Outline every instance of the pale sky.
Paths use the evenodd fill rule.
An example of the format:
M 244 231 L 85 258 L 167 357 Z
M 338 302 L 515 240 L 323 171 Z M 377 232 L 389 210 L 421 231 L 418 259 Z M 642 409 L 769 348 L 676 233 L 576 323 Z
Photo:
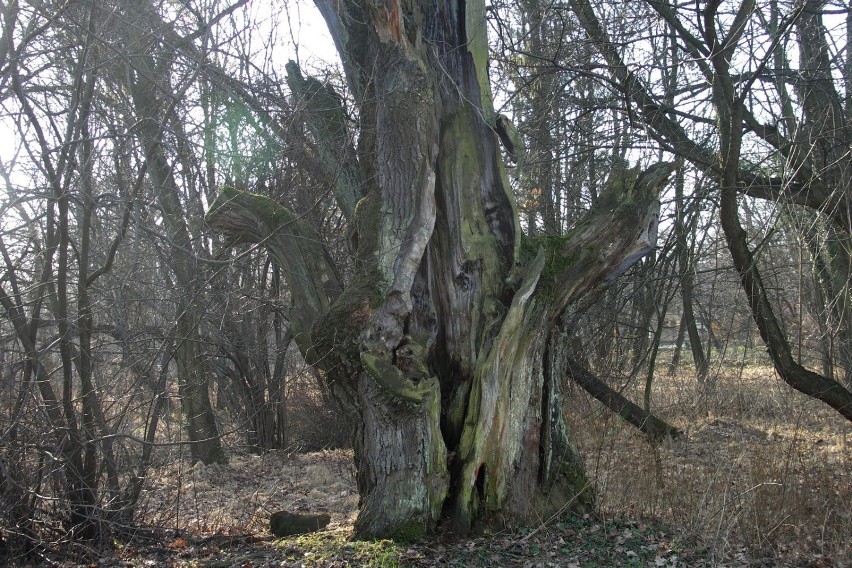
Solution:
M 265 0 L 250 0 L 248 4 L 241 9 L 242 13 L 256 21 L 259 34 L 256 43 L 261 44 L 270 37 L 274 38 L 273 57 L 275 69 L 280 77 L 285 77 L 284 66 L 288 60 L 294 59 L 307 69 L 335 66 L 339 66 L 339 58 L 324 21 L 312 0 L 288 0 L 272 3 Z M 0 116 L 0 163 L 4 169 L 8 169 L 10 182 L 18 186 L 25 187 L 31 183 L 31 179 L 20 167 L 10 168 L 11 164 L 20 145 L 20 136 L 15 124 L 5 116 Z M 6 181 L 0 177 L 0 195 L 7 192 Z M 22 152 L 19 159 L 27 160 Z M 269 28 L 273 25 L 277 26 L 275 30 Z M 11 107 L 16 106 L 11 100 Z

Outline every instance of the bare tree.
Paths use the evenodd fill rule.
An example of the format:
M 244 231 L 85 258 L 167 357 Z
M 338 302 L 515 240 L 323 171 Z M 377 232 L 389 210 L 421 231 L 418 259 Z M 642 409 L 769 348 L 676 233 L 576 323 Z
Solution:
M 676 6 L 663 1 L 646 3 L 668 27 L 677 31 L 679 44 L 695 63 L 698 72 L 713 89 L 705 96 L 719 118 L 715 121 L 699 114 L 680 113 L 677 121 L 659 96 L 629 68 L 622 53 L 607 35 L 590 1 L 572 0 L 571 8 L 606 62 L 616 87 L 624 93 L 631 107 L 659 141 L 697 166 L 712 171 L 719 182 L 721 225 L 756 324 L 780 376 L 793 387 L 826 402 L 846 418 L 852 418 L 852 394 L 833 379 L 808 370 L 793 358 L 786 332 L 775 315 L 740 221 L 737 200 L 741 193 L 808 207 L 830 218 L 843 243 L 852 229 L 848 218 L 849 193 L 842 184 L 850 155 L 838 149 L 847 129 L 831 73 L 825 43 L 826 32 L 820 16 L 822 8 L 816 1 L 792 7 L 782 19 L 776 10 L 767 49 L 749 72 L 739 73 L 732 69 L 742 55 L 748 62 L 763 28 L 756 22 L 762 13 L 754 2 L 743 2 L 730 12 L 719 2 L 712 2 L 701 11 L 699 20 L 687 19 Z M 760 123 L 752 106 L 766 102 L 769 90 L 754 88 L 764 76 L 768 64 L 794 26 L 798 36 L 801 60 L 802 88 L 796 103 L 803 110 L 803 122 L 787 134 L 776 126 Z M 694 139 L 683 125 L 689 121 L 693 124 L 714 124 L 718 151 Z M 779 171 L 762 172 L 757 164 L 763 149 L 783 159 L 787 165 Z M 791 98 L 784 88 L 778 90 L 781 104 L 774 108 L 790 110 Z M 848 306 L 848 288 L 832 290 L 841 299 L 836 306 Z M 847 274 L 849 263 L 841 259 L 837 266 L 838 274 Z

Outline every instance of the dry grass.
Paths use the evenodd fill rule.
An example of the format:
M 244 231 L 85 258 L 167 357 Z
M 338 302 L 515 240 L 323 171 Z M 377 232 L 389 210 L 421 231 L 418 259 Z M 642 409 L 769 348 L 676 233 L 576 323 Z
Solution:
M 768 565 L 852 565 L 852 474 L 851 425 L 826 406 L 785 386 L 770 367 L 754 367 L 745 370 L 731 369 L 717 374 L 713 388 L 702 388 L 689 373 L 657 379 L 653 398 L 654 410 L 686 432 L 684 437 L 654 450 L 633 428 L 599 409 L 598 404 L 575 392 L 571 421 L 590 476 L 594 480 L 600 500 L 600 513 L 606 517 L 653 518 L 677 528 L 705 547 L 713 564 L 738 558 Z M 642 400 L 638 389 L 627 389 L 632 398 Z
M 355 485 L 351 451 L 333 450 L 306 454 L 278 451 L 260 455 L 240 455 L 231 457 L 228 464 L 205 466 L 199 463 L 192 467 L 181 461 L 156 469 L 149 478 L 140 505 L 141 523 L 186 532 L 203 534 L 214 532 L 249 533 L 264 533 L 268 531 L 270 513 L 281 510 L 331 513 L 333 525 L 350 525 L 357 512 L 358 497 Z
M 530 540 L 524 529 L 462 541 L 440 539 L 407 547 L 383 541 L 361 550 L 347 540 L 358 506 L 350 451 L 337 450 L 307 454 L 274 452 L 261 456 L 234 456 L 229 465 L 191 468 L 179 461 L 152 471 L 143 502 L 144 523 L 171 529 L 179 545 L 126 553 L 126 566 L 154 560 L 170 565 L 209 565 L 332 566 L 359 565 L 382 566 L 673 566 L 682 567 L 715 566 L 852 566 L 852 447 L 852 426 L 822 404 L 793 391 L 778 380 L 771 368 L 755 366 L 719 372 L 712 389 L 702 389 L 689 373 L 657 378 L 653 397 L 654 411 L 686 432 L 682 438 L 653 449 L 639 433 L 577 390 L 569 398 L 571 427 L 599 496 L 600 518 L 568 518 L 536 531 Z M 318 536 L 255 543 L 232 535 L 267 535 L 269 513 L 281 509 L 331 513 L 332 525 Z M 642 400 L 638 385 L 625 389 L 633 400 Z M 229 547 L 208 535 L 225 535 Z

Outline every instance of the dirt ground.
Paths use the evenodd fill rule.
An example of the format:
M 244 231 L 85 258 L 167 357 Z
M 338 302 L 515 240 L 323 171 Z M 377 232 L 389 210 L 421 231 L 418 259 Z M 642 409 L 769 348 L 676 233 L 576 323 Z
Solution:
M 599 515 L 558 519 L 553 523 L 461 540 L 439 534 L 428 542 L 406 545 L 386 541 L 362 543 L 348 541 L 358 504 L 351 453 L 340 450 L 303 454 L 280 451 L 261 455 L 237 455 L 224 467 L 174 463 L 152 472 L 140 507 L 143 525 L 157 528 L 150 536 L 117 547 L 114 555 L 102 557 L 101 566 L 444 566 L 672 566 L 852 566 L 852 426 L 818 402 L 807 399 L 780 383 L 768 367 L 718 374 L 711 390 L 686 377 L 660 378 L 654 392 L 655 411 L 683 430 L 685 436 L 653 449 L 638 432 L 579 391 L 569 396 L 570 423 L 600 501 Z M 320 533 L 278 540 L 267 533 L 269 514 L 279 510 L 331 514 L 331 525 Z M 624 388 L 634 400 L 642 400 L 634 386 Z

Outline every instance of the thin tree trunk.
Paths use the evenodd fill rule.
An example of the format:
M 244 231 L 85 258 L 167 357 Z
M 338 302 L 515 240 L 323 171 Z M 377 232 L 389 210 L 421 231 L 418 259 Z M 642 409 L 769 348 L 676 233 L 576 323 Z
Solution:
M 852 394 L 839 383 L 805 368 L 794 360 L 786 335 L 780 325 L 768 300 L 758 267 L 748 246 L 747 235 L 739 220 L 737 199 L 738 169 L 743 134 L 741 108 L 729 71 L 728 53 L 736 44 L 736 38 L 726 38 L 726 48 L 713 55 L 711 60 L 716 71 L 714 86 L 714 104 L 719 114 L 720 146 L 720 187 L 721 197 L 720 214 L 722 227 L 732 258 L 748 300 L 755 321 L 777 371 L 783 380 L 796 389 L 826 403 L 852 422 Z M 712 4 L 705 9 L 703 17 L 708 43 L 716 45 L 714 14 L 719 4 Z M 747 11 L 748 0 L 741 9 L 741 14 Z
M 668 376 L 674 376 L 678 367 L 679 367 L 681 354 L 682 349 L 686 334 L 686 327 L 685 322 L 681 316 L 678 325 L 678 330 L 673 347 L 672 357 L 668 369 Z
M 682 313 L 681 324 L 685 329 L 688 335 L 698 381 L 703 382 L 706 378 L 708 370 L 708 362 L 704 352 L 702 340 L 698 331 L 694 308 L 694 273 L 693 252 L 688 243 L 688 232 L 687 228 L 684 193 L 684 178 L 683 161 L 680 159 L 675 181 L 676 219 L 675 224 L 675 248 L 678 259 L 682 305 Z
M 209 396 L 209 372 L 200 337 L 201 308 L 203 271 L 193 253 L 193 244 L 187 227 L 178 187 L 163 144 L 164 120 L 168 113 L 159 90 L 170 88 L 165 78 L 158 85 L 154 79 L 160 75 L 149 54 L 139 54 L 132 58 L 133 66 L 127 65 L 127 81 L 138 122 L 137 131 L 144 150 L 146 167 L 150 181 L 154 188 L 172 250 L 170 267 L 174 274 L 180 291 L 175 310 L 176 332 L 175 358 L 178 371 L 178 384 L 184 418 L 189 439 L 192 460 L 205 463 L 224 462 L 226 458 L 220 440 Z M 144 36 L 136 27 L 128 26 L 134 43 L 140 47 L 153 40 Z

